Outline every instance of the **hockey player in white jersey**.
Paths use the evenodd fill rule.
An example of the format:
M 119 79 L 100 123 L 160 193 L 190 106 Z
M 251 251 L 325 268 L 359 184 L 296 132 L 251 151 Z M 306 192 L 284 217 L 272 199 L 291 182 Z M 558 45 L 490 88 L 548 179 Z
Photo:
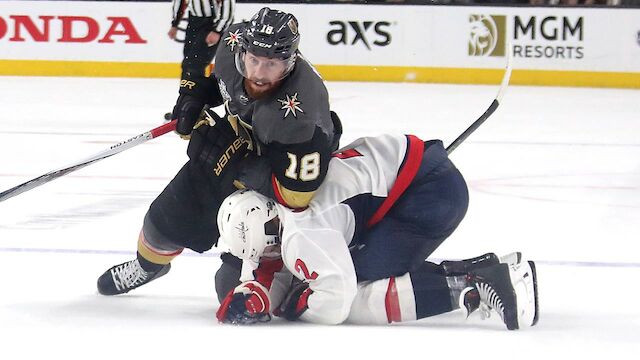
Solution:
M 218 310 L 217 317 L 222 322 L 244 324 L 269 320 L 271 313 L 293 320 L 298 319 L 314 323 L 335 324 L 345 322 L 378 324 L 414 320 L 463 308 L 468 314 L 479 309 L 485 314 L 492 310 L 498 313 L 509 330 L 535 325 L 538 318 L 536 274 L 534 262 L 521 262 L 518 256 L 504 264 L 492 253 L 464 261 L 446 261 L 438 265 L 424 261 L 455 229 L 465 215 L 468 203 L 467 187 L 460 173 L 450 161 L 440 140 L 423 141 L 416 136 L 384 136 L 359 139 L 333 155 L 326 179 L 305 211 L 289 209 L 253 191 L 238 191 L 224 201 L 217 218 L 222 241 L 229 246 L 231 253 L 243 260 L 242 283 L 228 294 Z M 292 284 L 290 274 L 296 277 Z

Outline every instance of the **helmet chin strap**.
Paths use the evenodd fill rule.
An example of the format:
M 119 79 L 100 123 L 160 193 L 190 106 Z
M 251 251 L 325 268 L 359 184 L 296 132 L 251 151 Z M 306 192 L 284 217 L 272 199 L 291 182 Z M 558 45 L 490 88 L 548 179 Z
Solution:
M 263 253 L 262 257 L 269 259 L 276 259 L 281 257 L 281 253 L 279 245 L 277 249 L 277 250 L 266 252 Z

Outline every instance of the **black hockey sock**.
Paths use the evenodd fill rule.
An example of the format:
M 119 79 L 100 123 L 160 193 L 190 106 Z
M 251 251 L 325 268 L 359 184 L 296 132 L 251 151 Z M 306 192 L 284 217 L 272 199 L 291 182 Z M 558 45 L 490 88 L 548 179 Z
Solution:
M 146 259 L 138 252 L 137 253 L 137 258 L 139 263 L 143 270 L 147 272 L 157 272 L 165 266 L 165 265 L 152 262 Z

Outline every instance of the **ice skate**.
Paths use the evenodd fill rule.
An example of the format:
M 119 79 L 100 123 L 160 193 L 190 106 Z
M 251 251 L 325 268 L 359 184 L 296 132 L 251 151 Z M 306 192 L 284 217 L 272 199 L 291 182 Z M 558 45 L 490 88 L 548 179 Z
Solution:
M 457 261 L 453 260 L 446 260 L 441 262 L 440 264 L 447 276 L 465 275 L 477 269 L 494 265 L 501 263 L 512 264 L 518 264 L 521 262 L 522 256 L 520 252 L 513 252 L 500 257 L 499 257 L 494 253 L 488 253 L 472 258 Z
M 146 272 L 141 266 L 137 258 L 129 261 L 112 267 L 98 278 L 97 285 L 99 293 L 103 295 L 117 295 L 126 293 L 149 282 L 167 274 L 170 270 L 171 264 L 165 265 L 156 272 Z
M 501 318 L 509 330 L 514 330 L 535 325 L 538 320 L 539 312 L 537 290 L 537 278 L 535 264 L 531 261 L 515 264 L 502 263 L 478 269 L 468 275 L 469 287 L 465 288 L 459 297 L 460 307 L 467 312 L 467 316 L 479 309 L 482 318 L 490 317 L 491 311 L 495 311 Z

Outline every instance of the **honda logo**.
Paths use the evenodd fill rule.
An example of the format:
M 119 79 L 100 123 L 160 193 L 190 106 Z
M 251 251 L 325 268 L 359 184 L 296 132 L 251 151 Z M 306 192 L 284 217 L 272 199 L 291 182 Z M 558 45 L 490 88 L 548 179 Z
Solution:
M 148 43 L 140 35 L 129 17 L 108 17 L 104 20 L 99 21 L 91 17 L 83 16 L 55 16 L 43 15 L 35 17 L 24 15 L 10 15 L 4 18 L 0 16 L 0 40 L 5 38 L 12 42 L 23 42 L 27 41 L 44 42 L 85 43 L 97 41 L 99 43 L 114 43 L 117 39 L 127 44 L 139 44 Z

